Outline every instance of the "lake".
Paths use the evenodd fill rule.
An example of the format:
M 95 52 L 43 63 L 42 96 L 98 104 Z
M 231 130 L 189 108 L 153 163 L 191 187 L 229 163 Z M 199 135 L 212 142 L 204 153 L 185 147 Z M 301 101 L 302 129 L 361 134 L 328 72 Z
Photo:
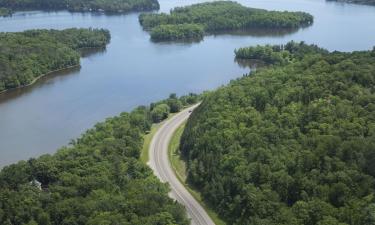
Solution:
M 107 15 L 95 13 L 43 12 L 39 11 L 19 12 L 8 18 L 0 18 L 0 31 L 22 31 L 27 29 L 44 28 L 63 29 L 73 27 L 86 27 L 105 28 L 110 30 L 112 39 L 106 50 L 87 53 L 81 60 L 81 67 L 46 77 L 40 80 L 33 86 L 0 95 L 0 167 L 21 160 L 47 153 L 53 153 L 60 147 L 68 144 L 70 140 L 79 137 L 82 132 L 108 117 L 117 115 L 123 111 L 129 111 L 135 107 L 165 98 L 171 93 L 184 94 L 213 89 L 247 73 L 249 69 L 239 66 L 234 60 L 234 49 L 239 47 L 260 44 L 281 44 L 293 40 L 317 44 L 330 50 L 350 51 L 355 50 L 367 50 L 375 46 L 375 25 L 375 7 L 327 2 L 323 0 L 265 0 L 247 1 L 241 0 L 241 4 L 252 7 L 277 10 L 306 11 L 315 16 L 314 25 L 292 33 L 255 31 L 251 33 L 227 34 L 206 36 L 201 43 L 154 43 L 150 41 L 148 33 L 142 30 L 138 22 L 138 13 L 122 15 Z M 161 11 L 168 12 L 172 7 L 201 2 L 195 0 L 177 1 L 160 0 Z

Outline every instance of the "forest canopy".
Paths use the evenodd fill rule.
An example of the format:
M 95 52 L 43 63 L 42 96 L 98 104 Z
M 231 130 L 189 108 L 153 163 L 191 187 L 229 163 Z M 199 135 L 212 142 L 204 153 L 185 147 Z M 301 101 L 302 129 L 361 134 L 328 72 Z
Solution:
M 159 4 L 157 0 L 26 0 L 0 0 L 0 7 L 3 7 L 15 10 L 36 9 L 41 10 L 60 10 L 65 9 L 71 11 L 101 11 L 117 13 L 135 11 L 146 11 L 155 10 L 159 9 Z
M 36 79 L 52 71 L 63 69 L 73 66 L 79 65 L 80 61 L 80 55 L 78 50 L 84 48 L 103 48 L 110 42 L 110 34 L 108 30 L 100 29 L 77 29 L 73 28 L 64 30 L 30 30 L 22 32 L 12 33 L 0 33 L 0 69 L 0 92 L 9 89 L 20 87 L 31 84 Z
M 139 20 L 144 29 L 151 31 L 151 35 L 154 29 L 160 30 L 159 26 L 168 25 L 176 25 L 165 30 L 164 38 L 168 39 L 172 39 L 176 36 L 175 33 L 179 33 L 179 26 L 184 26 L 184 24 L 196 24 L 203 27 L 205 32 L 216 32 L 223 31 L 244 30 L 254 28 L 281 29 L 282 28 L 298 28 L 311 25 L 313 22 L 313 16 L 307 13 L 301 12 L 293 12 L 267 11 L 267 10 L 251 8 L 243 6 L 238 3 L 230 1 L 217 1 L 213 2 L 201 3 L 183 7 L 177 7 L 171 10 L 170 14 L 162 13 L 141 14 Z
M 297 60 L 301 60 L 305 55 L 310 54 L 314 54 L 319 53 L 323 54 L 328 53 L 328 51 L 317 46 L 313 45 L 299 44 L 292 41 L 284 45 L 270 45 L 260 46 L 260 45 L 241 48 L 235 50 L 235 58 L 243 60 L 259 60 L 269 65 L 285 65 L 292 62 Z
M 72 141 L 70 146 L 62 148 L 52 155 L 44 155 L 4 167 L 0 173 L 0 225 L 19 225 L 23 224 L 32 225 L 103 225 L 107 224 L 136 225 L 189 225 L 184 207 L 168 197 L 169 188 L 167 184 L 162 184 L 153 174 L 152 170 L 140 160 L 140 153 L 143 146 L 143 135 L 149 131 L 153 120 L 152 115 L 156 114 L 155 109 L 161 106 L 168 109 L 167 115 L 171 112 L 178 112 L 182 107 L 196 102 L 200 96 L 192 94 L 178 98 L 174 93 L 168 99 L 151 104 L 149 107 L 141 106 L 129 113 L 124 113 L 97 124 L 77 139 Z
M 291 42 L 284 46 L 271 46 L 247 48 L 252 58 L 263 60 L 263 52 L 286 55 L 288 60 L 272 60 L 270 65 L 232 82 L 228 85 L 208 94 L 199 107 L 194 111 L 189 119 L 181 140 L 181 150 L 188 163 L 188 180 L 201 190 L 203 198 L 230 224 L 307 225 L 368 225 L 375 224 L 375 69 L 375 50 L 348 53 L 340 52 L 331 52 L 302 43 Z M 262 52 L 259 55 L 251 52 Z
M 152 40 L 155 41 L 162 41 L 183 40 L 199 40 L 203 39 L 204 33 L 204 28 L 202 25 L 196 24 L 165 24 L 167 25 L 162 25 L 158 26 L 153 29 L 152 30 L 150 34 Z

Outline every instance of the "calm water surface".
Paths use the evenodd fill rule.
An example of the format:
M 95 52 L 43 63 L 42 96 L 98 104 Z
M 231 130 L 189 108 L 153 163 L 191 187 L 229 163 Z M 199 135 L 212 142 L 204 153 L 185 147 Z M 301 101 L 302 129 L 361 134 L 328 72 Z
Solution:
M 27 29 L 44 28 L 60 29 L 74 27 L 89 27 L 106 28 L 110 30 L 112 39 L 106 50 L 86 55 L 81 61 L 81 67 L 42 79 L 32 87 L 0 95 L 0 167 L 19 160 L 37 156 L 46 153 L 54 153 L 60 146 L 68 144 L 69 140 L 78 137 L 83 131 L 107 117 L 116 115 L 123 111 L 128 111 L 140 104 L 146 104 L 167 97 L 169 93 L 185 94 L 189 92 L 199 92 L 209 89 L 213 89 L 249 71 L 237 65 L 233 59 L 233 49 L 243 46 L 270 43 L 285 43 L 290 40 L 303 40 L 309 43 L 315 43 L 330 50 L 352 51 L 371 49 L 375 44 L 375 25 L 375 7 L 332 3 L 327 3 L 322 0 L 267 0 L 247 1 L 241 0 L 242 4 L 253 7 L 280 10 L 296 10 L 309 12 L 315 16 L 314 25 L 290 34 L 276 33 L 272 35 L 266 32 L 256 32 L 252 35 L 208 35 L 201 43 L 183 44 L 157 44 L 150 42 L 148 34 L 139 26 L 137 13 L 113 16 L 99 14 L 59 12 L 33 12 L 17 13 L 12 18 L 0 18 L 0 31 L 22 31 Z M 172 7 L 201 2 L 194 0 L 178 1 L 161 0 L 161 11 L 168 12 Z

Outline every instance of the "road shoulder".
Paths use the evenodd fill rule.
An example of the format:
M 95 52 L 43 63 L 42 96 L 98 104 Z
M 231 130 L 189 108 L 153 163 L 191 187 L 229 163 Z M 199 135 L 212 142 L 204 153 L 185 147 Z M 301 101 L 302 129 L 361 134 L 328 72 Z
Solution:
M 196 200 L 206 211 L 210 217 L 216 225 L 226 225 L 226 223 L 221 219 L 219 217 L 216 212 L 215 212 L 204 202 L 202 197 L 199 191 L 195 188 L 188 184 L 186 180 L 187 176 L 186 171 L 186 162 L 181 157 L 179 150 L 179 146 L 181 137 L 186 124 L 186 120 L 182 125 L 177 128 L 173 134 L 168 146 L 168 155 L 173 171 L 178 179 Z

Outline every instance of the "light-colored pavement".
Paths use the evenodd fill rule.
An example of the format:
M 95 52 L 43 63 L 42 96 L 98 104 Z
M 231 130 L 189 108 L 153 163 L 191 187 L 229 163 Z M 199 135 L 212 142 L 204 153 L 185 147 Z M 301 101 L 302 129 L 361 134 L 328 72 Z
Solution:
M 149 152 L 150 158 L 149 165 L 153 170 L 156 176 L 163 182 L 169 182 L 171 189 L 170 196 L 175 199 L 180 203 L 185 206 L 192 225 L 214 225 L 214 223 L 203 208 L 180 182 L 173 171 L 168 158 L 168 146 L 174 132 L 190 115 L 190 111 L 199 105 L 195 105 L 182 111 L 163 123 L 154 136 L 151 142 Z

